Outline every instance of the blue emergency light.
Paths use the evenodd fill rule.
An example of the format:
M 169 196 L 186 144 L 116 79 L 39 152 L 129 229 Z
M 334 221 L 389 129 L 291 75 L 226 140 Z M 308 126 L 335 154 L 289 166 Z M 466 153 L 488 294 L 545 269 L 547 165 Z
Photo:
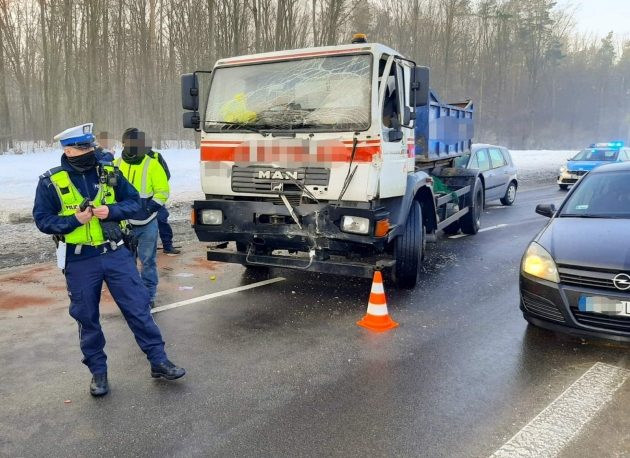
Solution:
M 606 148 L 619 149 L 623 147 L 625 142 L 621 141 L 614 141 L 612 142 L 591 144 L 589 148 Z

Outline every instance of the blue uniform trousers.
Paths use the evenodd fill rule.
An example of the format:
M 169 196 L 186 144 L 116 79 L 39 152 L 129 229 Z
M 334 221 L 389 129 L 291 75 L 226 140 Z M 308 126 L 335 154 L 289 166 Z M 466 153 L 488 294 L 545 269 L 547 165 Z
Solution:
M 117 250 L 83 258 L 78 256 L 68 260 L 65 271 L 68 292 L 71 300 L 69 313 L 78 322 L 79 328 L 80 345 L 83 355 L 83 363 L 87 365 L 93 375 L 106 372 L 106 355 L 104 351 L 105 339 L 99 321 L 99 306 L 103 281 L 107 284 L 109 291 L 120 309 L 138 344 L 152 364 L 158 364 L 167 360 L 161 333 L 150 312 L 149 293 L 143 284 L 136 267 L 134 257 L 126 248 L 121 246 Z M 90 246 L 83 249 L 96 250 Z
M 168 222 L 169 212 L 164 204 L 158 211 L 157 215 L 159 234 L 164 249 L 167 250 L 171 249 L 173 245 L 173 232 L 171 227 Z

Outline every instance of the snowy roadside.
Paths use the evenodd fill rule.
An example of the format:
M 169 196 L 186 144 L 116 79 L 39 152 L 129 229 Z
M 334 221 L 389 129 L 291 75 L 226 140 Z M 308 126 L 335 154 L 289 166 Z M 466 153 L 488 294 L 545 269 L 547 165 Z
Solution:
M 33 224 L 31 213 L 35 190 L 39 175 L 48 169 L 58 165 L 62 150 L 55 148 L 43 148 L 33 153 L 0 155 L 0 180 L 4 184 L 3 197 L 0 209 L 0 269 L 51 260 L 55 254 L 50 236 L 40 233 Z M 204 198 L 201 190 L 199 170 L 199 152 L 195 149 L 161 149 L 171 171 L 171 196 L 169 207 L 176 243 L 181 244 L 196 243 L 196 238 L 189 224 L 190 205 L 193 200 Z M 512 151 L 512 157 L 519 170 L 520 189 L 525 188 L 553 184 L 559 167 L 576 151 Z

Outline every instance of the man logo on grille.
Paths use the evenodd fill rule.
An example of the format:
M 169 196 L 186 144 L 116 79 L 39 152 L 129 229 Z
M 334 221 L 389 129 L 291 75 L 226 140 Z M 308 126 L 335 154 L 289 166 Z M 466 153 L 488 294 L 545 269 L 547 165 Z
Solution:
M 280 170 L 258 170 L 258 179 L 286 180 L 298 180 L 298 171 Z
M 272 183 L 271 186 L 271 190 L 274 191 L 279 192 L 283 192 L 283 183 Z
M 623 273 L 621 273 L 616 275 L 613 279 L 613 283 L 616 288 L 623 291 L 628 290 L 630 289 L 630 275 Z

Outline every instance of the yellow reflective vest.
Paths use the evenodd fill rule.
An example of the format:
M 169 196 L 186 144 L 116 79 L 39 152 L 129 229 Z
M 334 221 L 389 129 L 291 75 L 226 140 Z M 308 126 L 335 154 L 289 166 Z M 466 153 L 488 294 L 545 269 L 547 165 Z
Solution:
M 58 216 L 71 216 L 75 214 L 80 205 L 83 201 L 84 197 L 72 182 L 67 171 L 62 170 L 57 172 L 49 177 L 61 201 L 61 209 Z M 70 244 L 81 245 L 89 245 L 96 246 L 105 243 L 105 240 L 99 219 L 94 217 L 88 222 L 78 227 L 68 234 L 64 235 L 65 242 Z M 93 202 L 95 207 L 104 204 L 112 204 L 116 203 L 113 189 L 105 184 L 101 184 Z M 106 170 L 113 173 L 115 168 L 106 166 Z
M 150 212 L 147 208 L 148 201 L 152 200 L 159 205 L 164 205 L 168 199 L 170 190 L 168 180 L 165 172 L 158 160 L 152 159 L 149 155 L 145 155 L 144 159 L 139 164 L 130 164 L 124 161 L 120 157 L 116 161 L 116 165 L 125 178 L 130 182 L 139 193 L 142 201 L 143 208 L 142 212 L 133 219 L 129 218 L 128 222 L 134 225 L 145 225 L 155 218 L 157 212 Z

